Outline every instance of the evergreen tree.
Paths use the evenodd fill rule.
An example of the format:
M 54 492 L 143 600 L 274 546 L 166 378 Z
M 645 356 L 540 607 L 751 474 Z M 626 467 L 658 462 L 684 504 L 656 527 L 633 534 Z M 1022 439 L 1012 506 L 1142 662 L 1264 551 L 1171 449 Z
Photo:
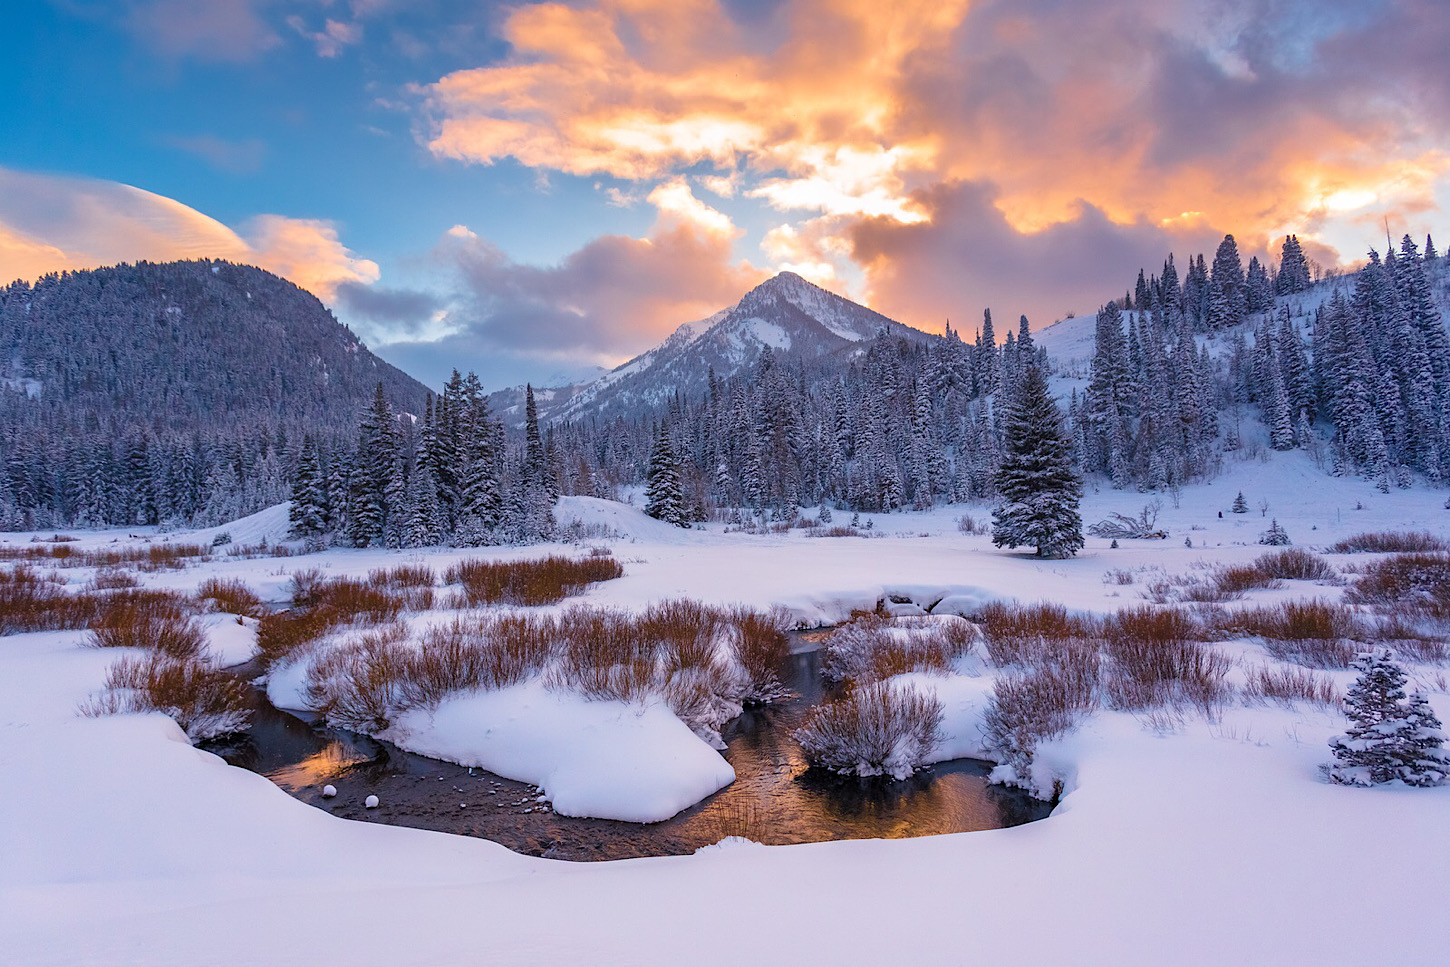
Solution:
M 293 481 L 292 496 L 292 505 L 289 511 L 290 533 L 293 538 L 315 538 L 326 532 L 328 517 L 326 481 L 321 469 L 315 444 L 310 434 L 304 440 Z
M 1232 327 L 1243 321 L 1247 306 L 1243 265 L 1233 235 L 1226 235 L 1217 250 L 1213 261 L 1208 304 L 1208 326 L 1215 330 Z
M 1243 491 L 1239 491 L 1234 499 L 1231 510 L 1236 514 L 1246 514 L 1250 510 Z
M 668 426 L 661 424 L 650 459 L 647 481 L 647 498 L 646 513 L 651 517 L 682 527 L 688 527 L 683 505 L 683 494 L 680 476 L 680 465 L 670 441 Z
M 1345 734 L 1332 738 L 1329 743 L 1336 761 L 1329 771 L 1330 778 L 1337 783 L 1367 786 L 1400 779 L 1412 785 L 1438 785 L 1450 775 L 1450 754 L 1443 748 L 1445 737 L 1439 722 L 1421 695 L 1407 699 L 1405 690 L 1406 674 L 1385 648 L 1379 648 L 1358 657 L 1351 665 L 1360 675 L 1347 694 L 1343 707 L 1352 724 Z
M 1016 398 L 1011 402 L 1004 420 L 1004 451 L 995 484 L 1003 502 L 993 513 L 993 543 L 1001 548 L 1033 544 L 1039 557 L 1065 557 L 1074 555 L 1084 544 L 1081 519 L 1078 509 L 1082 482 L 1072 465 L 1070 442 L 1063 432 L 1061 413 L 1049 394 L 1045 378 L 1040 368 L 1034 365 L 1023 372 Z

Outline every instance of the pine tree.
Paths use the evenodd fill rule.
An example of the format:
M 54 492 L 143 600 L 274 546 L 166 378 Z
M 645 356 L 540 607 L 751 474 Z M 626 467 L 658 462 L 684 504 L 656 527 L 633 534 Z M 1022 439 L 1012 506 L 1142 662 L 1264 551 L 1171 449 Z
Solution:
M 1236 514 L 1246 514 L 1250 510 L 1243 491 L 1239 491 L 1234 499 L 1231 510 Z
M 1065 557 L 1074 555 L 1084 544 L 1081 519 L 1078 509 L 1082 483 L 1072 465 L 1071 446 L 1063 431 L 1061 413 L 1049 394 L 1045 378 L 1040 368 L 1033 365 L 1023 373 L 1017 393 L 1004 418 L 1004 452 L 995 483 L 1003 503 L 994 511 L 993 543 L 1001 548 L 1033 544 L 1039 557 Z
M 1352 724 L 1345 734 L 1332 738 L 1329 743 L 1336 762 L 1329 770 L 1329 776 L 1336 783 L 1367 786 L 1400 779 L 1412 785 L 1438 785 L 1450 775 L 1450 754 L 1443 748 L 1445 737 L 1439 722 L 1421 694 L 1406 699 L 1406 674 L 1386 648 L 1379 648 L 1358 657 L 1351 665 L 1360 675 L 1347 694 L 1343 707 Z
M 1210 328 L 1216 330 L 1232 327 L 1243 321 L 1246 312 L 1245 273 L 1233 235 L 1226 235 L 1218 248 L 1213 261 L 1208 306 L 1208 323 Z
M 650 460 L 647 481 L 647 514 L 662 521 L 684 527 L 688 526 L 683 506 L 683 494 L 680 476 L 680 465 L 670 441 L 668 427 L 661 423 Z
M 326 483 L 318 458 L 316 447 L 311 435 L 306 435 L 293 481 L 292 496 L 292 505 L 289 511 L 290 533 L 293 538 L 315 538 L 326 532 L 328 517 Z
M 439 508 L 436 482 L 426 465 L 415 470 L 409 483 L 405 524 L 402 533 L 402 545 L 409 547 L 434 546 L 443 543 L 444 531 Z

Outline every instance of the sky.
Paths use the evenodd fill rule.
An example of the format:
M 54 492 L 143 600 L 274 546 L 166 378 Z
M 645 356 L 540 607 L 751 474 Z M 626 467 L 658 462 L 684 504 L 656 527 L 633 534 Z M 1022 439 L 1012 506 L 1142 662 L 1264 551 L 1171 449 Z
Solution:
M 919 329 L 973 331 L 984 309 L 1040 328 L 1070 313 L 1088 314 L 1167 258 L 1212 250 L 1230 232 L 1247 257 L 1276 258 L 1285 233 L 1295 232 L 1322 268 L 1354 264 L 1391 235 L 1450 234 L 1450 12 L 1441 0 L 607 0 L 500 4 L 438 0 L 34 0 L 8 8 L 0 80 L 0 279 L 124 262 L 210 256 L 262 265 L 313 292 L 380 355 L 435 387 L 455 368 L 475 370 L 489 387 L 557 383 L 646 351 L 681 324 L 707 316 L 787 268 Z

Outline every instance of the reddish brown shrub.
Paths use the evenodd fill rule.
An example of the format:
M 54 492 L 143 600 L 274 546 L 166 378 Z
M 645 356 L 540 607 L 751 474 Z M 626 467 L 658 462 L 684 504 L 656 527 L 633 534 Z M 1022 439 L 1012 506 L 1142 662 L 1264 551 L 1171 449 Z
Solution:
M 1244 695 L 1253 699 L 1278 701 L 1285 704 L 1301 701 L 1332 707 L 1338 705 L 1342 698 L 1331 681 L 1316 673 L 1302 668 L 1276 668 L 1256 667 L 1249 672 Z
M 503 603 L 525 606 L 552 604 L 579 593 L 592 584 L 621 577 L 624 569 L 614 558 L 592 554 L 588 557 L 580 559 L 554 555 L 541 559 L 520 561 L 496 561 L 468 560 L 450 567 L 445 576 L 446 583 L 462 585 L 468 606 Z
M 100 647 L 128 647 L 145 648 L 177 658 L 192 658 L 202 654 L 206 645 L 205 634 L 195 620 L 192 602 L 182 595 L 172 591 L 118 591 L 102 599 L 98 616 L 92 625 L 91 644 Z
M 1329 553 L 1403 553 L 1450 551 L 1450 547 L 1444 540 L 1429 533 L 1422 532 L 1388 532 L 1364 533 L 1343 539 L 1327 549 Z
M 197 596 L 203 603 L 208 603 L 213 611 L 257 618 L 261 617 L 265 609 L 258 595 L 239 579 L 225 580 L 213 577 L 202 582 L 198 587 Z
M 244 685 L 238 680 L 195 659 L 157 652 L 143 656 L 122 658 L 108 673 L 105 692 L 82 707 L 83 714 L 95 716 L 110 714 L 159 711 L 172 717 L 195 742 L 245 730 L 250 718 L 250 705 Z

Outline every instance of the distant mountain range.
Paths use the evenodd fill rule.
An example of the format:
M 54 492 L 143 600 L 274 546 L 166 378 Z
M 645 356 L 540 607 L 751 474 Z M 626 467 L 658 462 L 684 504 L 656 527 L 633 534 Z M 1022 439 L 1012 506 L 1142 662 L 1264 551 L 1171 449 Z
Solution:
M 933 337 L 815 285 L 792 272 L 783 272 L 753 289 L 736 304 L 705 319 L 682 325 L 658 346 L 593 380 L 560 387 L 536 388 L 535 394 L 541 422 L 567 422 L 591 416 L 636 415 L 657 408 L 677 393 L 696 398 L 707 390 L 710 371 L 721 379 L 734 375 L 769 348 L 783 364 L 839 362 L 842 368 L 882 331 L 914 342 L 926 342 Z M 523 421 L 523 387 L 515 387 L 493 394 L 490 405 L 511 424 Z

